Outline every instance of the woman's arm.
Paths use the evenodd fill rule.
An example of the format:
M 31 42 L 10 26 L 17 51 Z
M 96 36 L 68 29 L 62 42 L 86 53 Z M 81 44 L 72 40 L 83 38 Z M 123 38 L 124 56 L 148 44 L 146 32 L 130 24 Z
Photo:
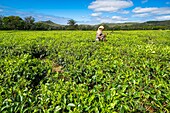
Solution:
M 102 39 L 102 37 L 101 33 L 99 33 L 101 34 L 97 33 L 96 37 L 100 39 Z

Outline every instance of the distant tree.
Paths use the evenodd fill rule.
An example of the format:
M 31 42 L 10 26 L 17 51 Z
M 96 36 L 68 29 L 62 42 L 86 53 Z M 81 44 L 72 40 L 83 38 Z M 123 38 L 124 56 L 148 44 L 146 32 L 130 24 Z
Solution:
M 3 16 L 0 16 L 0 29 L 3 29 Z
M 5 17 L 2 19 L 3 27 L 4 29 L 11 30 L 22 30 L 24 27 L 24 21 L 22 20 L 23 19 L 18 16 L 7 16 L 9 17 Z
M 51 29 L 49 25 L 41 22 L 37 22 L 36 24 L 35 22 L 34 29 L 35 30 L 50 30 Z
M 67 21 L 69 22 L 67 24 L 71 25 L 69 26 L 74 26 L 76 23 L 76 21 L 72 19 Z
M 30 17 L 26 17 L 24 18 L 25 26 L 24 26 L 26 30 L 34 29 L 33 28 L 35 20 L 32 16 L 28 16 Z
M 69 29 L 74 30 L 78 28 L 78 25 L 77 25 L 75 20 L 71 19 L 70 21 L 69 19 L 67 24 L 69 24 L 68 30 Z
M 93 27 L 95 26 L 89 25 L 79 25 L 78 28 L 80 30 L 95 30 L 97 29 Z
M 121 30 L 121 26 L 116 25 L 113 30 Z

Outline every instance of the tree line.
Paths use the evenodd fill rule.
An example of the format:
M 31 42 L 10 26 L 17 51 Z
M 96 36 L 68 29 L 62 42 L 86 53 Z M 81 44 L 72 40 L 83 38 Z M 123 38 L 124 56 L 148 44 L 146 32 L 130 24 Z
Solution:
M 76 21 L 72 19 L 70 21 L 69 19 L 67 25 L 62 25 L 56 24 L 51 21 L 50 20 L 46 21 L 35 22 L 35 20 L 32 16 L 26 17 L 22 19 L 21 17 L 17 16 L 11 16 L 3 17 L 5 16 L 0 16 L 0 30 L 95 30 L 97 29 L 99 25 L 103 25 L 105 28 L 105 30 L 157 30 L 162 29 L 162 30 L 166 29 L 170 29 L 170 21 L 163 21 L 161 22 L 157 21 L 153 21 L 142 23 L 133 23 L 115 24 L 110 24 L 104 23 L 97 25 L 78 25 Z
M 49 25 L 39 22 L 35 22 L 35 20 L 32 16 L 26 17 L 23 19 L 21 17 L 17 16 L 11 16 L 5 17 L 1 16 L 0 19 L 0 29 L 3 30 L 47 30 L 49 27 Z

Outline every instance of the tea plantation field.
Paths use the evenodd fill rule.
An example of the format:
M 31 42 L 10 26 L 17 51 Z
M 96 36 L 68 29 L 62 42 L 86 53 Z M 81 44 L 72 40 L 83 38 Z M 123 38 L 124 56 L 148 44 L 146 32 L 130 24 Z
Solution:
M 163 31 L 158 31 L 107 31 L 107 42 L 95 42 L 95 31 L 0 31 L 0 112 L 3 113 L 25 113 L 35 113 L 39 112 L 46 113 L 58 112 L 61 113 L 65 112 L 82 113 L 109 113 L 118 112 L 122 113 L 127 112 L 148 112 L 169 113 L 170 109 L 170 31 Z

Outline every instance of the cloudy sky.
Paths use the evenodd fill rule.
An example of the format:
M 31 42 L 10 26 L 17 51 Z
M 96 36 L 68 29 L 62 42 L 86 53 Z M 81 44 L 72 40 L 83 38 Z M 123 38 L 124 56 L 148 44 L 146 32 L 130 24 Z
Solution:
M 73 19 L 77 21 L 78 24 L 90 24 L 109 23 L 113 23 L 134 22 L 141 22 L 153 20 L 170 20 L 170 0 L 0 0 L 0 15 L 4 16 L 15 15 L 19 16 L 23 18 L 28 16 L 32 16 L 37 20 L 35 21 L 46 20 L 50 20 L 56 22 L 54 23 L 63 24 L 67 24 L 68 19 Z

